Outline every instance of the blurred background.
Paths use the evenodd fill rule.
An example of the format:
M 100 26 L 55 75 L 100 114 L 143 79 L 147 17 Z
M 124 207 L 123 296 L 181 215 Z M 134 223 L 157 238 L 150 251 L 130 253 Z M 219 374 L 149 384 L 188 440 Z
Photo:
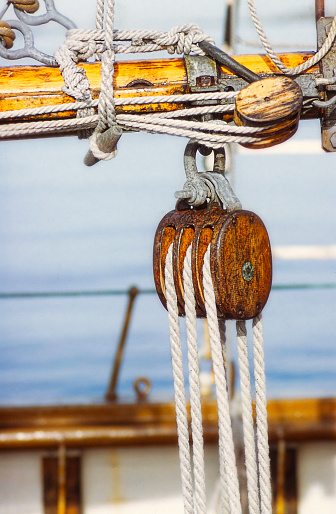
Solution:
M 82 164 L 89 142 L 72 137 L 1 142 L 0 179 L 0 382 L 0 403 L 4 405 L 101 401 L 106 389 L 128 299 L 127 292 L 132 284 L 147 291 L 154 290 L 152 274 L 152 248 L 155 231 L 160 219 L 175 206 L 174 192 L 184 184 L 183 153 L 187 140 L 175 137 L 133 133 L 121 136 L 116 159 L 88 168 Z M 336 338 L 334 324 L 336 300 L 336 259 L 284 259 L 274 258 L 274 289 L 264 310 L 265 355 L 268 393 L 270 398 L 336 396 Z M 244 207 L 257 213 L 263 219 L 274 247 L 298 245 L 328 246 L 336 244 L 335 203 L 336 177 L 336 155 L 321 151 L 319 120 L 301 122 L 297 134 L 289 141 L 272 149 L 255 151 L 235 147 L 233 157 L 234 188 Z M 171 397 L 173 392 L 167 316 L 156 295 L 148 292 L 136 298 L 118 389 L 122 397 L 134 398 L 133 381 L 140 376 L 148 376 L 152 382 L 152 395 Z M 191 1 L 116 0 L 115 28 L 170 30 L 173 26 L 194 22 L 214 38 L 218 47 L 223 43 L 226 6 L 225 0 Z M 274 2 L 257 0 L 256 4 L 266 32 L 275 49 L 283 52 L 316 49 L 314 2 L 305 0 Z M 262 53 L 245 1 L 241 0 L 238 7 L 236 53 Z M 95 0 L 68 1 L 56 0 L 56 8 L 82 28 L 95 28 Z M 64 40 L 65 30 L 52 24 L 36 28 L 36 46 L 51 55 Z M 107 291 L 114 291 L 119 294 L 98 296 L 7 297 L 11 294 Z M 328 15 L 334 15 L 336 2 L 326 2 Z M 233 341 L 231 358 L 236 359 Z M 21 64 L 2 62 L 2 66 Z M 287 286 L 303 285 L 295 290 Z

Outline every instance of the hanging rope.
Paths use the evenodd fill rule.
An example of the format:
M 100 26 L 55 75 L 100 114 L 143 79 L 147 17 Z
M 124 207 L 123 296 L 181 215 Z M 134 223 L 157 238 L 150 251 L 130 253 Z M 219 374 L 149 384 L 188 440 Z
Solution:
M 233 438 L 230 414 L 228 391 L 218 322 L 216 302 L 212 282 L 210 267 L 210 247 L 208 247 L 204 259 L 203 274 L 204 296 L 208 325 L 212 360 L 215 380 L 218 412 L 220 464 L 221 488 L 222 500 L 225 491 L 227 491 L 231 514 L 241 514 L 241 509 L 238 478 L 234 448 Z
M 197 338 L 195 302 L 191 263 L 192 245 L 188 247 L 184 261 L 183 274 L 183 281 L 187 339 L 192 440 L 193 444 L 192 458 L 190 449 L 188 422 L 182 360 L 177 297 L 174 284 L 173 269 L 173 243 L 167 253 L 165 269 L 165 283 L 171 342 L 180 460 L 185 513 L 206 514 L 205 475 L 199 364 Z M 244 321 L 237 321 L 238 360 L 240 376 L 245 459 L 247 482 L 249 514 L 272 514 L 272 504 L 266 399 L 266 391 L 261 314 L 253 319 L 254 370 L 256 394 L 256 408 L 257 448 L 255 442 L 255 433 L 253 417 L 246 325 Z M 210 244 L 204 256 L 203 276 L 204 297 L 215 383 L 218 415 L 221 512 L 227 514 L 242 514 L 234 441 L 230 412 L 230 407 L 225 360 L 225 321 L 217 319 L 217 309 L 210 265 Z
M 194 492 L 195 498 L 194 502 L 196 514 L 206 514 L 205 466 L 204 463 L 204 452 L 203 435 L 202 418 L 201 397 L 200 374 L 197 339 L 196 313 L 195 306 L 195 296 L 192 277 L 191 260 L 191 244 L 187 250 L 186 256 L 184 261 L 183 276 L 184 297 L 186 318 L 187 338 L 189 374 L 191 422 L 193 447 L 193 462 Z
M 247 335 L 245 321 L 236 321 L 238 353 L 238 361 L 240 376 L 240 382 L 242 409 L 242 413 L 245 453 L 246 461 L 247 482 L 249 511 L 250 514 L 260 514 L 259 500 L 258 477 L 257 463 L 255 441 L 254 423 L 253 418 L 251 389 L 248 354 Z
M 172 251 L 172 244 L 167 253 L 165 268 L 165 283 L 170 335 L 173 373 L 174 379 L 175 401 L 180 463 L 181 469 L 182 490 L 184 503 L 184 510 L 185 514 L 194 514 L 193 493 L 190 453 L 188 421 L 184 383 L 182 353 L 180 335 L 177 300 L 173 276 Z
M 328 36 L 320 50 L 311 58 L 299 66 L 293 68 L 289 68 L 281 61 L 272 48 L 266 36 L 256 9 L 254 0 L 247 0 L 251 16 L 261 42 L 272 62 L 284 73 L 290 75 L 298 75 L 312 67 L 319 62 L 327 54 L 334 42 L 336 35 L 336 15 L 334 18 L 329 31 Z
M 263 343 L 262 318 L 261 314 L 253 319 L 253 335 L 254 357 L 254 368 L 256 395 L 256 408 L 257 430 L 258 459 L 259 475 L 260 496 L 261 500 L 261 514 L 269 514 L 272 510 L 272 497 L 268 435 L 267 408 L 265 369 Z

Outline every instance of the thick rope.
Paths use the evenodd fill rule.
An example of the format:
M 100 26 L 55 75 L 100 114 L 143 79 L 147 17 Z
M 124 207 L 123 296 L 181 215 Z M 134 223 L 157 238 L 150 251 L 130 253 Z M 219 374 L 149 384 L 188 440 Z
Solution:
M 210 266 L 210 245 L 205 254 L 203 270 L 203 278 L 205 305 L 208 323 L 211 350 L 217 397 L 219 433 L 220 470 L 221 482 L 221 493 L 223 499 L 223 494 L 227 487 L 228 496 L 231 512 L 231 514 L 241 514 L 241 509 L 238 478 L 234 448 L 232 429 L 229 408 L 229 400 L 226 380 L 224 363 L 219 331 L 215 296 L 212 281 Z
M 336 15 L 334 18 L 329 31 L 328 36 L 320 50 L 311 58 L 299 66 L 293 68 L 289 68 L 281 61 L 272 48 L 266 36 L 256 10 L 254 0 L 247 0 L 250 13 L 261 42 L 270 58 L 277 67 L 284 73 L 290 75 L 299 75 L 319 62 L 327 54 L 334 42 L 336 35 Z
M 240 383 L 242 407 L 243 430 L 244 436 L 245 458 L 247 477 L 247 486 L 248 494 L 249 514 L 260 514 L 259 498 L 258 477 L 254 427 L 251 389 L 248 354 L 247 335 L 245 321 L 236 321 L 238 353 L 238 360 L 240 376 Z
M 104 0 L 97 0 L 96 7 L 96 28 L 97 30 L 101 30 L 103 29 L 104 11 Z
M 223 358 L 225 373 L 227 384 L 227 388 L 229 399 L 230 399 L 229 367 L 229 363 L 227 361 L 226 342 L 227 344 L 226 337 L 226 322 L 222 319 L 218 319 L 218 323 L 220 338 L 221 347 Z M 227 479 L 222 485 L 223 489 L 220 496 L 221 496 L 220 500 L 221 504 L 221 512 L 224 514 L 230 514 L 230 507 L 227 486 Z
M 114 19 L 114 0 L 107 0 L 105 12 L 105 27 L 103 31 L 104 11 L 104 0 L 98 0 L 96 22 L 97 30 L 89 31 L 73 29 L 68 31 L 66 43 L 55 54 L 55 59 L 59 64 L 67 87 L 66 92 L 74 96 L 76 100 L 86 100 L 83 95 L 83 88 L 90 90 L 84 69 L 75 65 L 80 60 L 86 60 L 92 55 L 102 54 L 101 75 L 101 87 L 98 104 L 98 124 L 93 134 L 90 138 L 90 151 L 85 160 L 86 164 L 91 165 L 101 159 L 107 160 L 112 158 L 117 154 L 116 146 L 122 132 L 116 116 L 113 89 L 114 61 L 115 53 L 144 52 L 166 49 L 170 53 L 183 53 L 187 54 L 191 51 L 201 54 L 203 53 L 196 44 L 202 41 L 211 39 L 196 26 L 191 24 L 173 28 L 169 33 L 165 33 L 157 31 L 114 31 L 113 25 Z M 131 45 L 114 45 L 114 37 L 122 41 L 131 41 Z M 153 132 L 152 125 L 145 127 L 137 124 L 136 129 Z M 127 121 L 126 128 L 132 128 Z
M 96 131 L 101 132 L 115 123 L 115 109 L 113 95 L 114 60 L 113 38 L 114 12 L 114 0 L 107 0 L 105 20 L 106 25 L 104 33 L 105 45 L 105 49 L 102 55 L 101 72 L 101 82 L 98 108 L 99 122 Z
M 200 374 L 197 339 L 196 313 L 195 306 L 195 296 L 192 276 L 191 259 L 191 244 L 188 248 L 184 261 L 183 276 L 184 297 L 186 321 L 189 371 L 190 402 L 193 449 L 194 494 L 195 514 L 206 514 L 205 466 L 204 463 L 204 450 L 201 399 Z
M 272 497 L 268 435 L 267 409 L 265 369 L 263 343 L 262 318 L 260 314 L 253 319 L 253 334 L 254 356 L 254 369 L 256 393 L 256 408 L 257 430 L 258 461 L 259 471 L 259 480 L 261 507 L 261 514 L 272 514 Z
M 169 324 L 173 372 L 174 380 L 175 402 L 179 451 L 184 509 L 185 514 L 194 514 L 193 493 L 192 475 L 191 468 L 189 437 L 187 410 L 184 383 L 182 356 L 176 291 L 173 276 L 172 251 L 173 245 L 170 245 L 167 255 L 165 266 L 165 279 L 166 295 Z

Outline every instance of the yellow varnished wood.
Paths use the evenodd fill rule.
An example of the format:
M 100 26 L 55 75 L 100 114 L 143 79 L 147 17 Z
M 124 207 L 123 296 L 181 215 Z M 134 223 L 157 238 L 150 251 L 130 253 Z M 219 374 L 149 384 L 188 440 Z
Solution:
M 107 445 L 173 443 L 177 442 L 174 402 L 151 403 L 147 402 L 139 403 L 115 403 L 88 405 L 35 406 L 25 407 L 0 407 L 0 449 L 58 447 L 61 436 L 67 446 L 74 447 Z M 336 398 L 317 399 L 303 399 L 269 400 L 267 408 L 268 412 L 269 438 L 271 443 L 281 439 L 294 442 L 321 440 L 325 439 L 336 440 Z M 205 441 L 216 441 L 218 437 L 218 424 L 216 400 L 212 398 L 202 400 Z
M 232 56 L 235 60 L 248 68 L 252 71 L 259 74 L 277 74 L 281 73 L 268 56 L 263 54 L 255 54 L 257 55 L 252 55 Z M 315 55 L 311 52 L 304 52 L 302 53 L 296 53 L 278 54 L 278 56 L 285 65 L 290 68 L 293 68 L 300 65 Z M 305 72 L 306 73 L 319 73 L 318 65 L 316 65 Z M 222 73 L 228 75 L 232 75 L 232 72 L 223 66 L 222 67 Z
M 0 111 L 6 111 L 66 103 L 74 100 L 62 92 L 64 84 L 63 79 L 58 69 L 44 66 L 17 66 L 0 68 Z M 180 94 L 188 92 L 187 77 L 183 59 L 162 59 L 160 60 L 152 60 L 121 62 L 115 63 L 114 88 L 116 97 L 162 95 Z M 259 55 L 247 55 L 234 57 L 240 62 L 256 73 L 269 74 L 279 72 L 267 56 Z M 98 97 L 100 88 L 100 63 L 86 63 L 82 65 L 86 72 L 90 83 L 93 97 Z M 171 110 L 181 107 L 177 104 L 150 104 L 139 107 L 127 107 L 119 108 L 118 112 L 129 112 L 134 109 L 143 112 L 151 112 L 155 110 Z M 313 54 L 301 53 L 299 54 L 287 54 L 280 56 L 287 65 L 294 66 L 307 60 Z M 70 111 L 66 113 L 45 116 L 45 118 L 66 117 L 72 117 L 76 115 L 75 111 Z M 135 81 L 149 81 L 153 86 L 129 87 Z M 316 74 L 318 71 L 316 67 L 309 71 Z M 222 73 L 233 75 L 223 68 Z

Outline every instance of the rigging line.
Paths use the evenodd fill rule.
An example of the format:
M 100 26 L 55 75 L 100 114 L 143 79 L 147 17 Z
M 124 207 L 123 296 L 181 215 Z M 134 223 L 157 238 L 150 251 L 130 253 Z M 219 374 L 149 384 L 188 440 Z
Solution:
M 222 501 L 227 494 L 232 514 L 242 514 L 239 489 L 238 476 L 234 447 L 227 383 L 222 350 L 217 314 L 215 294 L 213 286 L 210 265 L 210 246 L 209 244 L 204 257 L 203 274 L 204 300 L 209 333 L 211 352 L 216 390 L 218 417 L 219 441 L 220 463 L 220 473 L 221 493 Z
M 183 497 L 184 509 L 184 514 L 194 514 L 193 480 L 192 476 L 190 446 L 189 441 L 189 429 L 185 389 L 184 380 L 182 350 L 179 323 L 179 316 L 177 302 L 177 297 L 174 283 L 173 272 L 173 245 L 171 244 L 167 253 L 164 270 L 167 306 L 169 323 L 169 327 L 174 384 L 176 418 L 181 476 Z
M 252 19 L 261 42 L 263 45 L 268 55 L 276 66 L 284 73 L 290 75 L 299 75 L 316 64 L 327 54 L 334 42 L 336 34 L 336 16 L 334 17 L 328 35 L 319 51 L 310 59 L 298 66 L 293 68 L 288 68 L 279 58 L 275 53 L 268 40 L 263 29 L 262 25 L 257 13 L 254 0 L 247 0 L 248 5 Z
M 192 261 L 191 257 L 192 245 L 189 245 L 184 261 L 183 274 L 183 281 L 187 338 L 188 361 L 189 375 L 189 386 L 192 440 L 193 444 L 192 453 L 195 505 L 197 514 L 206 514 L 205 464 L 204 459 L 204 448 L 202 418 L 200 371 L 199 355 L 197 339 L 197 329 L 195 299 L 195 294 L 192 275 Z
M 0 293 L 0 299 L 49 298 L 65 297 L 106 296 L 120 296 L 129 294 L 129 290 L 120 289 L 122 290 L 102 290 L 80 291 L 70 291 L 48 292 L 30 292 L 8 293 Z M 272 290 L 284 291 L 287 290 L 306 290 L 329 289 L 336 289 L 336 283 L 321 283 L 317 284 L 284 284 L 272 285 Z M 156 294 L 156 289 L 140 289 L 138 294 Z

